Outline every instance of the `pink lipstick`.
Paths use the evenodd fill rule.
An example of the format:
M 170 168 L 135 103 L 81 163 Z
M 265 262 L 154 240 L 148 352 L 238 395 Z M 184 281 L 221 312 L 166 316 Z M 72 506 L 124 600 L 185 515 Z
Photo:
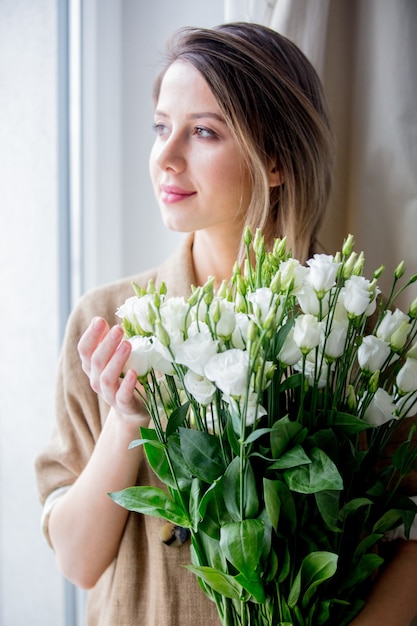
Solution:
M 173 185 L 163 185 L 163 183 L 160 187 L 161 191 L 161 199 L 163 203 L 169 204 L 178 202 L 186 199 L 195 194 L 195 192 L 186 190 L 177 186 Z

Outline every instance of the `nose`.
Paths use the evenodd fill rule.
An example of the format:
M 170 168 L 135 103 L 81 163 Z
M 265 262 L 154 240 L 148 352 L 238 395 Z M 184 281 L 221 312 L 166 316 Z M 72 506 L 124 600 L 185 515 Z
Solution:
M 181 138 L 172 131 L 168 138 L 160 142 L 158 147 L 155 146 L 156 150 L 155 161 L 162 170 L 171 170 L 177 172 L 185 170 L 186 162 L 185 147 Z

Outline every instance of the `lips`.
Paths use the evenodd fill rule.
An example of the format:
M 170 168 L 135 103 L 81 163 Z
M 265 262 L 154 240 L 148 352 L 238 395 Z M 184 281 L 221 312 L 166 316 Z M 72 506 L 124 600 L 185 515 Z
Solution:
M 163 202 L 168 204 L 178 202 L 186 199 L 196 194 L 196 192 L 187 190 L 177 186 L 173 185 L 166 185 L 162 184 L 160 187 L 161 193 L 161 199 Z

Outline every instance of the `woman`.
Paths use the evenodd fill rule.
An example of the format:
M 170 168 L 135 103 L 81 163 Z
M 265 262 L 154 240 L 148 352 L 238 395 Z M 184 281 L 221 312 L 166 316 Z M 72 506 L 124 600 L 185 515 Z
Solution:
M 319 80 L 309 62 L 293 44 L 273 31 L 253 24 L 228 24 L 213 30 L 184 29 L 172 40 L 167 63 L 155 85 L 155 142 L 150 159 L 151 176 L 164 223 L 169 229 L 190 233 L 180 250 L 160 267 L 133 278 L 144 286 L 150 278 L 167 284 L 169 296 L 188 295 L 191 284 L 202 285 L 210 274 L 219 282 L 230 277 L 239 249 L 244 225 L 261 228 L 269 241 L 286 234 L 295 256 L 305 260 L 314 247 L 331 185 L 332 139 L 327 110 Z M 112 502 L 107 494 L 135 484 L 151 485 L 158 482 L 146 465 L 141 448 L 127 449 L 130 441 L 137 437 L 139 426 L 148 424 L 149 419 L 135 392 L 137 374 L 130 369 L 122 380 L 120 375 L 131 352 L 113 313 L 131 293 L 130 278 L 85 295 L 70 317 L 60 364 L 57 399 L 57 428 L 49 445 L 37 460 L 37 475 L 44 508 L 44 528 L 63 574 L 78 585 L 89 589 L 88 626 L 144 625 L 149 626 L 219 623 L 215 608 L 199 589 L 194 577 L 180 566 L 189 561 L 189 546 L 168 547 L 159 540 L 161 524 L 157 519 L 130 514 Z M 417 575 L 417 551 L 414 542 L 407 542 L 387 572 L 389 591 L 384 579 L 354 625 L 405 626 L 417 610 L 417 596 L 410 581 Z

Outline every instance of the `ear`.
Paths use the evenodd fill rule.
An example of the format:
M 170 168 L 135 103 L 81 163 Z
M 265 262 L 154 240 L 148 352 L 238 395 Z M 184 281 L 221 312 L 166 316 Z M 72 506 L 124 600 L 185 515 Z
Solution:
M 268 178 L 270 187 L 277 187 L 281 185 L 284 181 L 284 177 L 282 171 L 278 166 L 275 166 L 270 169 Z

